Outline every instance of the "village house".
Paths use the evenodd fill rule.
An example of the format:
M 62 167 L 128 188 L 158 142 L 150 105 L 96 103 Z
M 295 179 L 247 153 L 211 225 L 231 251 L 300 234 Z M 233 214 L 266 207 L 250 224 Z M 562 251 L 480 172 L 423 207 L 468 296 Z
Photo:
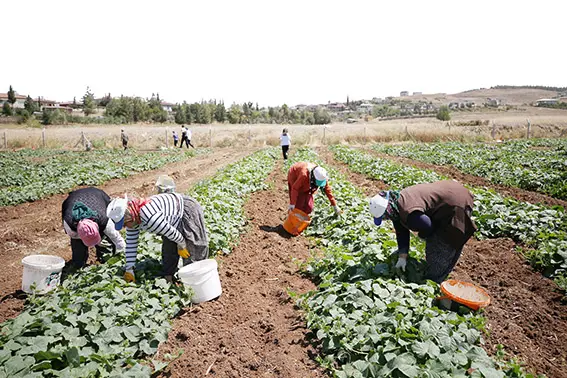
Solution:
M 16 98 L 16 102 L 11 106 L 15 109 L 16 108 L 23 108 L 25 107 L 25 103 L 27 96 L 24 96 L 16 94 L 15 96 Z M 6 93 L 0 93 L 0 107 L 4 105 L 5 102 L 8 102 L 8 94 Z
M 366 113 L 370 114 L 371 113 L 374 106 L 373 104 L 369 103 L 362 103 L 357 107 L 357 111 L 363 113 L 363 112 Z
M 559 101 L 559 99 L 540 99 L 535 102 L 535 106 L 539 107 L 542 106 L 548 106 L 557 104 Z
M 169 102 L 161 101 L 161 103 L 162 109 L 168 112 L 172 112 L 175 105 L 175 104 Z
M 402 97 L 409 96 L 409 92 L 407 91 L 401 91 L 400 93 L 400 97 Z
M 342 103 L 330 103 L 326 106 L 329 111 L 335 112 L 339 112 L 345 110 L 346 106 Z

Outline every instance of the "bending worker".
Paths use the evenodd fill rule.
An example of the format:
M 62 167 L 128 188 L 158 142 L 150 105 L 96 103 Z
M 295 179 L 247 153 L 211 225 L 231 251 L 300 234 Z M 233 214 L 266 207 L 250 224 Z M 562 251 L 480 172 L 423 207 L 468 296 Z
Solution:
M 108 205 L 107 214 L 115 223 L 117 231 L 126 225 L 126 262 L 124 279 L 129 282 L 135 281 L 134 268 L 136 261 L 139 234 L 141 230 L 146 231 L 162 236 L 162 263 L 164 276 L 170 283 L 177 269 L 179 257 L 183 258 L 183 265 L 208 258 L 208 244 L 202 207 L 196 200 L 188 196 L 175 193 L 162 193 L 146 198 L 116 198 Z
M 297 162 L 290 167 L 288 174 L 288 184 L 290 201 L 288 211 L 292 211 L 295 208 L 301 210 L 309 215 L 313 210 L 314 204 L 313 194 L 320 188 L 324 190 L 336 214 L 340 214 L 341 212 L 332 193 L 331 188 L 328 183 L 328 175 L 325 169 L 313 163 L 307 162 Z
M 381 192 L 370 200 L 370 211 L 374 218 L 374 223 L 379 227 L 383 218 L 392 220 L 396 233 L 398 248 L 397 252 L 399 256 L 395 267 L 405 271 L 409 249 L 410 235 L 410 230 L 418 232 L 418 236 L 426 241 L 426 261 L 427 265 L 426 278 L 441 283 L 453 269 L 459 259 L 464 245 L 476 231 L 476 227 L 472 219 L 473 195 L 461 184 L 455 181 L 448 180 L 431 183 L 414 185 L 399 191 L 392 190 Z
M 111 202 L 110 197 L 102 190 L 93 187 L 89 187 L 70 192 L 62 205 L 62 217 L 64 230 L 71 239 L 72 257 L 71 264 L 76 268 L 81 268 L 86 264 L 88 257 L 88 248 L 95 245 L 97 258 L 101 262 L 103 253 L 110 252 L 106 247 L 100 245 L 103 236 L 107 238 L 113 243 L 112 249 L 114 253 L 117 250 L 124 250 L 125 246 L 124 238 L 115 230 L 115 226 L 112 220 L 107 217 L 106 212 L 107 205 Z

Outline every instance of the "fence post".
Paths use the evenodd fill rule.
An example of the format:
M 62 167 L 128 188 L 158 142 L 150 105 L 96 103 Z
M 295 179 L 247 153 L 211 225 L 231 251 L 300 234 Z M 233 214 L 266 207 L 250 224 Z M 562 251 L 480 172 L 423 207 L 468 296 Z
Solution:
M 83 146 L 84 148 L 85 146 L 85 138 L 84 131 L 81 131 L 81 142 Z
M 323 146 L 325 144 L 326 134 L 326 127 L 327 126 L 323 125 L 323 137 L 322 142 Z
M 46 147 L 45 132 L 45 128 L 46 127 L 42 128 L 42 145 L 44 149 Z
M 364 131 L 364 144 L 367 144 L 368 143 L 367 136 L 367 127 L 365 124 Z
M 169 131 L 167 126 L 166 125 L 165 136 L 165 140 L 166 148 L 170 147 L 169 146 L 168 131 Z
M 248 132 L 249 130 L 248 137 L 248 143 L 250 146 L 251 142 L 251 127 L 249 123 L 249 128 Z
M 528 118 L 527 121 L 527 139 L 529 139 L 530 138 L 531 124 L 530 120 Z
M 494 141 L 495 138 L 495 123 L 496 122 L 492 121 L 492 127 L 491 136 Z
M 4 148 L 7 149 L 7 134 L 5 130 L 4 133 Z
M 209 145 L 211 149 L 213 145 L 212 142 L 212 128 L 210 125 L 209 130 Z

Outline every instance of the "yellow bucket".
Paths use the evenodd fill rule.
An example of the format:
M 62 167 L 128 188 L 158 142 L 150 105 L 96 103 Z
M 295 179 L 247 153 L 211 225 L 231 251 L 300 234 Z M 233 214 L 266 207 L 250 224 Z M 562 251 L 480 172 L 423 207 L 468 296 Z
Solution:
M 297 236 L 306 229 L 309 225 L 311 220 L 309 215 L 301 210 L 297 209 L 293 209 L 289 214 L 283 225 L 284 229 L 292 235 Z

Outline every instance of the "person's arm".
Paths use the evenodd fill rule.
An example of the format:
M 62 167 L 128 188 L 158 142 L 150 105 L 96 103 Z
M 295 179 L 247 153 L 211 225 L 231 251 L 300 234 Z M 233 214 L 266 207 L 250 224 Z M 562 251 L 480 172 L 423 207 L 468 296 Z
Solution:
M 173 211 L 174 203 L 165 201 L 161 202 L 157 199 L 145 205 L 140 212 L 140 218 L 145 230 L 164 237 L 178 244 L 182 244 L 184 241 L 183 235 L 167 221 L 164 215 L 164 211 L 171 214 Z M 182 214 L 178 214 L 178 218 L 182 218 Z
M 126 271 L 132 271 L 133 268 L 136 262 L 138 241 L 139 235 L 140 230 L 126 227 L 126 247 L 125 251 L 126 259 Z
M 116 231 L 114 223 L 110 218 L 104 231 L 104 233 L 112 242 L 115 246 L 117 250 L 124 250 L 126 245 L 124 240 L 121 235 L 118 231 Z
M 393 222 L 396 234 L 396 237 L 398 245 L 398 253 L 401 258 L 406 258 L 409 252 L 410 240 L 410 233 L 409 229 L 405 227 L 399 222 Z
M 433 232 L 433 227 L 432 222 L 429 216 L 420 211 L 413 211 L 408 217 L 407 223 L 409 228 L 410 229 L 418 232 L 418 236 L 424 239 L 430 236 Z
M 331 206 L 335 207 L 337 205 L 336 202 L 336 201 L 332 193 L 332 191 L 330 185 L 327 183 L 323 190 L 324 190 L 325 193 L 330 202 Z

